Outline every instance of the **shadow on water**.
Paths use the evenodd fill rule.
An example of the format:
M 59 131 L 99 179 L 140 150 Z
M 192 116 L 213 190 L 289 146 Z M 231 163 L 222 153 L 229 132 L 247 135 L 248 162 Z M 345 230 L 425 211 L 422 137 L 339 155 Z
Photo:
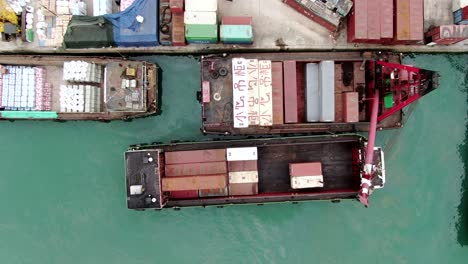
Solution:
M 459 219 L 457 225 L 458 236 L 457 239 L 460 245 L 464 246 L 468 246 L 468 112 L 467 110 L 466 120 L 465 137 L 463 143 L 459 146 L 458 150 L 464 166 L 464 178 L 462 182 L 461 191 L 461 200 L 459 206 L 458 205 Z M 462 69 L 465 74 L 465 78 L 463 84 L 463 88 L 466 94 L 467 103 L 468 105 L 468 73 L 465 65 L 465 69 Z

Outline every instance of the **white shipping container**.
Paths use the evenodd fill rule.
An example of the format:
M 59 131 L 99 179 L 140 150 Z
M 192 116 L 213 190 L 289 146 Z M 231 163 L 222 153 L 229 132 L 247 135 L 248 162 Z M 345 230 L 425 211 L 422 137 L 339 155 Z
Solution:
M 306 78 L 305 82 L 306 86 L 305 94 L 306 100 L 306 122 L 318 122 L 320 119 L 320 99 L 319 92 L 318 67 L 318 63 L 306 63 Z
M 226 153 L 227 162 L 228 161 L 239 161 L 254 160 L 258 160 L 257 147 L 244 147 L 242 148 L 227 148 Z
M 335 82 L 334 61 L 322 61 L 319 65 L 319 83 L 320 105 L 320 122 L 334 122 L 335 118 Z
M 247 59 L 248 82 L 248 93 L 249 99 L 248 97 L 249 110 L 248 114 L 249 118 L 249 125 L 260 125 L 260 118 L 259 91 L 258 80 L 259 76 L 258 63 L 258 59 Z
M 204 24 L 213 25 L 217 24 L 217 16 L 216 12 L 198 11 L 188 11 L 184 12 L 184 23 L 187 24 Z
M 323 180 L 323 176 L 321 175 L 318 175 L 314 176 L 297 176 L 291 177 L 291 188 L 296 189 L 311 188 L 324 187 Z
M 217 0 L 185 0 L 185 11 L 207 11 L 216 12 L 217 10 Z
M 232 85 L 233 93 L 233 122 L 235 128 L 243 128 L 248 127 L 248 88 L 247 61 L 243 58 L 232 58 L 232 71 L 233 87 Z
M 258 183 L 258 171 L 242 171 L 240 172 L 229 172 L 229 183 Z
M 98 16 L 106 14 L 111 14 L 112 12 L 112 0 L 93 0 L 93 14 L 94 16 Z
M 272 76 L 271 61 L 267 60 L 260 60 L 258 64 L 259 66 L 259 93 L 260 125 L 263 126 L 273 126 L 273 111 L 272 88 Z

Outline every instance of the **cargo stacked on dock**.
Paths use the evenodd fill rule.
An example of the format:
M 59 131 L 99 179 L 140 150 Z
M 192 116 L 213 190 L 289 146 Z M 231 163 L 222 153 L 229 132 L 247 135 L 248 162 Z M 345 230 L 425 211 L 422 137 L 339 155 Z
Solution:
M 342 18 L 346 16 L 349 12 L 353 4 L 350 0 L 283 0 L 283 2 L 320 25 L 331 31 L 336 31 L 340 24 Z
M 185 27 L 185 37 L 188 43 L 203 44 L 213 44 L 218 42 L 218 36 L 217 11 L 217 0 L 206 0 L 202 1 L 192 0 L 185 0 L 185 7 L 184 19 Z
M 422 44 L 423 40 L 424 12 L 423 6 L 424 0 L 383 0 L 379 1 L 365 0 L 353 0 L 354 5 L 348 19 L 348 42 L 361 43 L 390 44 Z

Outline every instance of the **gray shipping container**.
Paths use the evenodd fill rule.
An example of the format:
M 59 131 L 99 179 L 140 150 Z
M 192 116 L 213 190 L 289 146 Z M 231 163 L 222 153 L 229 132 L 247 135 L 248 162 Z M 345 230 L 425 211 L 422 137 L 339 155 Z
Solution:
M 335 82 L 334 61 L 322 61 L 319 65 L 319 84 L 320 106 L 320 122 L 334 122 L 335 118 Z
M 306 101 L 305 99 L 306 107 L 306 122 L 318 122 L 320 119 L 320 107 L 319 84 L 319 68 L 317 63 L 307 63 L 305 69 L 305 93 Z

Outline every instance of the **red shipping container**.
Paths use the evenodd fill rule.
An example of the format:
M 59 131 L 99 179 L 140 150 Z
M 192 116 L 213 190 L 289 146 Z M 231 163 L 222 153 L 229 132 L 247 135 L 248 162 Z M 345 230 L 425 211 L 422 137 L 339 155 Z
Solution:
M 394 9 L 393 0 L 380 0 L 380 38 L 389 40 L 393 38 L 394 28 L 393 30 L 394 24 Z
M 322 175 L 322 166 L 321 162 L 308 162 L 304 163 L 290 163 L 289 166 L 290 176 L 300 177 L 301 176 L 317 176 Z
M 180 14 L 181 12 L 183 15 L 184 9 L 184 0 L 170 0 L 170 4 L 169 4 L 171 11 L 173 14 L 176 13 Z
M 343 116 L 344 122 L 351 122 L 349 123 L 359 122 L 359 97 L 358 92 L 349 92 L 343 94 Z
M 305 8 L 300 4 L 294 0 L 283 0 L 283 2 L 291 7 L 308 18 L 322 26 L 331 31 L 336 31 L 337 27 L 319 16 L 316 15 L 310 11 Z
M 231 172 L 253 171 L 258 171 L 257 162 L 257 160 L 249 160 L 245 161 L 228 161 L 228 171 Z
M 284 108 L 283 85 L 283 62 L 272 62 L 272 76 L 273 110 L 273 125 L 284 124 Z
M 208 149 L 210 150 L 205 150 L 183 151 L 165 152 L 165 164 L 175 164 L 192 163 L 211 162 L 222 161 L 226 161 L 226 149 Z
M 247 195 L 254 195 L 258 194 L 258 183 L 233 183 L 229 184 L 229 194 L 230 196 Z
M 184 46 L 186 45 L 185 38 L 185 33 L 184 14 L 182 13 L 178 14 L 173 12 L 172 17 L 172 45 L 175 46 Z
M 169 192 L 169 196 L 170 198 L 179 199 L 183 199 L 198 198 L 198 190 L 191 190 L 189 191 L 173 191 Z
M 381 37 L 380 28 L 380 1 L 370 0 L 367 3 L 367 42 L 371 42 L 376 43 L 380 41 L 380 35 Z
M 301 63 L 299 64 L 295 64 L 297 65 L 296 69 L 297 83 L 296 81 L 297 87 L 297 95 L 298 115 L 298 122 L 302 124 L 305 120 L 305 67 L 306 63 Z
M 466 6 L 462 8 L 462 21 L 467 20 L 468 20 L 468 6 Z
M 221 24 L 226 25 L 252 25 L 252 17 L 246 16 L 223 16 L 221 20 Z
M 284 61 L 283 68 L 284 66 L 284 73 L 283 77 L 284 81 L 284 123 L 299 123 L 298 104 L 298 91 L 297 78 L 296 65 L 296 61 Z
M 206 189 L 214 189 L 225 188 L 227 185 L 227 174 L 220 174 L 216 175 L 192 176 L 170 177 L 162 177 L 162 191 L 184 191 Z
M 409 40 L 410 38 L 410 0 L 395 0 L 395 13 L 396 23 L 394 40 L 397 42 L 403 43 Z
M 424 30 L 424 0 L 410 0 L 410 40 L 414 43 L 420 42 L 423 40 Z
M 227 165 L 225 161 L 219 162 L 213 162 L 193 163 L 179 164 L 165 165 L 165 177 L 178 176 L 186 176 L 203 175 L 218 174 L 222 174 L 227 173 Z
M 209 103 L 210 101 L 210 85 L 209 81 L 203 81 L 202 84 L 202 102 L 205 103 Z
M 198 196 L 201 197 L 209 197 L 224 196 L 228 196 L 228 187 L 224 187 L 226 188 L 211 189 L 203 190 L 199 190 L 198 192 Z
M 368 24 L 367 19 L 367 0 L 354 0 L 353 7 L 348 17 L 348 29 L 347 33 L 348 35 L 348 42 L 352 42 L 363 41 L 367 40 L 367 28 Z

